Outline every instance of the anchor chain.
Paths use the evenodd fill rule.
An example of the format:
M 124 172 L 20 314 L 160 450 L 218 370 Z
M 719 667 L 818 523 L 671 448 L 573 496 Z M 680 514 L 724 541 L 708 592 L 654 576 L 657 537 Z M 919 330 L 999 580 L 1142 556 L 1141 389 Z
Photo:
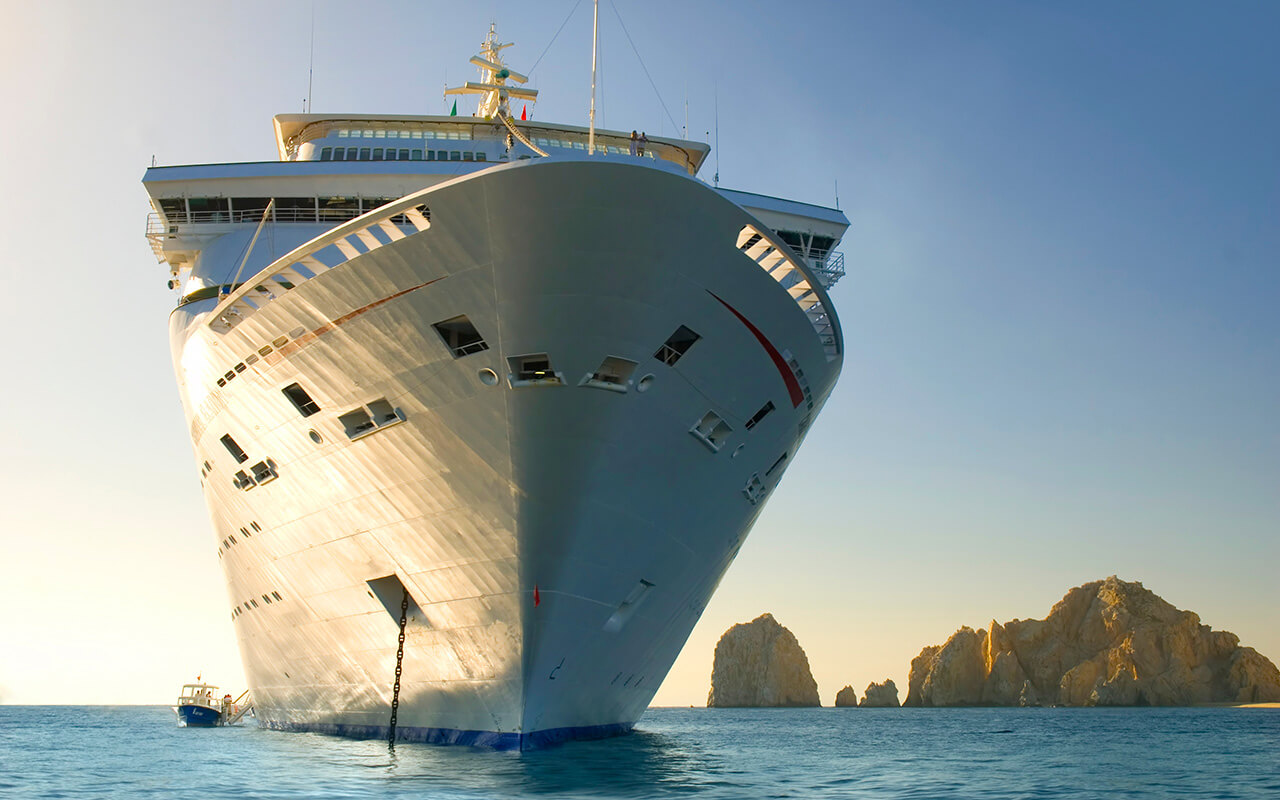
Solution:
M 401 605 L 401 615 L 399 621 L 398 650 L 397 650 L 395 672 L 388 739 L 390 745 L 395 746 L 399 700 L 401 685 L 402 668 L 409 599 L 409 592 L 405 588 Z

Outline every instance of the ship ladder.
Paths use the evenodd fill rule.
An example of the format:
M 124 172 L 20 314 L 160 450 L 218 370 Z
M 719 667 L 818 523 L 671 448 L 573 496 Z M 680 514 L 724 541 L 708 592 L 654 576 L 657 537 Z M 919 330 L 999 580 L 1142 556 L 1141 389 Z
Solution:
M 232 709 L 241 706 L 228 716 L 223 723 L 225 725 L 233 725 L 237 723 L 248 713 L 254 710 L 254 706 L 251 699 L 246 699 L 249 693 L 247 688 L 232 704 Z M 243 701 L 244 705 L 240 706 Z

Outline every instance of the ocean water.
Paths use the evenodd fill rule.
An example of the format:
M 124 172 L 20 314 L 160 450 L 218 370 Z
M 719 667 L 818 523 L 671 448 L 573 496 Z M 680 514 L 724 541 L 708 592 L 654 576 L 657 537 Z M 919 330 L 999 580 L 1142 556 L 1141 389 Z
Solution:
M 763 710 L 651 709 L 632 735 L 602 741 L 573 743 L 533 753 L 498 753 L 467 748 L 351 740 L 322 735 L 275 732 L 256 728 L 180 729 L 167 707 L 0 707 L 0 797 L 31 798 L 734 798 L 1280 798 L 1280 709 L 807 709 Z

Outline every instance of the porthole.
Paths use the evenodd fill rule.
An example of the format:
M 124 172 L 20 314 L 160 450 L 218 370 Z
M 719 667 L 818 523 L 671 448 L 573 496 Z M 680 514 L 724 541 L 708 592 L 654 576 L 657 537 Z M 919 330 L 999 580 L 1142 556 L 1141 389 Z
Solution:
M 654 374 L 647 374 L 640 379 L 636 387 L 638 392 L 645 392 L 650 388 L 654 380 Z
M 313 429 L 308 432 L 309 438 L 316 444 L 321 444 L 323 440 L 322 436 L 315 430 Z
M 499 378 L 496 372 L 491 369 L 486 368 L 479 370 L 478 375 L 479 379 L 485 386 L 493 386 L 497 385 Z

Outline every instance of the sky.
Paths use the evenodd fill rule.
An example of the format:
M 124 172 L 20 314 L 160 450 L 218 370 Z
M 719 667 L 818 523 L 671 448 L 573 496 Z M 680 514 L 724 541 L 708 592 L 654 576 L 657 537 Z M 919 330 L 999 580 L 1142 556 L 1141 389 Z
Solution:
M 654 700 L 655 705 L 705 705 L 715 641 L 730 626 L 770 611 L 804 646 L 825 705 L 841 687 L 894 678 L 904 698 L 910 659 L 964 625 L 1043 617 L 1069 588 L 1110 575 L 1136 581 L 1276 660 L 1280 652 L 1280 188 L 1280 57 L 1272 40 L 1280 15 L 1275 3 L 691 2 L 603 0 L 600 10 L 599 125 L 671 136 L 688 119 L 689 136 L 719 144 L 701 177 L 735 189 L 841 207 L 852 223 L 841 246 L 849 274 L 832 291 L 847 345 L 841 381 Z M 314 20 L 313 109 L 318 112 L 445 114 L 442 87 L 474 76 L 467 62 L 495 20 L 511 61 L 541 92 L 535 118 L 586 124 L 590 92 L 590 3 L 415 2 L 34 3 L 0 0 L 0 144 L 0 335 L 5 341 L 0 446 L 0 703 L 167 703 L 197 673 L 230 689 L 244 686 L 223 580 L 171 369 L 165 320 L 175 300 L 143 237 L 148 201 L 140 182 L 147 165 L 274 160 L 272 114 L 303 110 Z

